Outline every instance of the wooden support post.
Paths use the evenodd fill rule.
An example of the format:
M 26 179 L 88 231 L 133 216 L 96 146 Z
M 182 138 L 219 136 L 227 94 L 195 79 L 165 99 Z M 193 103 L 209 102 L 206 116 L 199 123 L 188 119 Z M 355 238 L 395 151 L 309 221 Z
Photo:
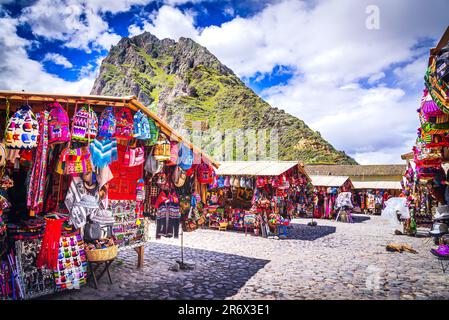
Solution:
M 138 257 L 137 268 L 142 268 L 144 264 L 144 247 L 143 245 L 135 248 L 134 248 L 137 253 Z

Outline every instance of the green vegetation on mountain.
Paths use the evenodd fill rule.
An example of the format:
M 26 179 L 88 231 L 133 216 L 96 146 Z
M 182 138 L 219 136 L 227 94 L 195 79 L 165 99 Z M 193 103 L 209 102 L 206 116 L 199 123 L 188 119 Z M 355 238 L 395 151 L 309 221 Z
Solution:
M 305 163 L 356 164 L 354 160 L 341 151 L 337 150 L 321 137 L 319 133 L 312 130 L 301 120 L 279 109 L 272 107 L 249 88 L 227 67 L 206 49 L 190 39 L 180 38 L 178 42 L 168 39 L 160 40 L 148 32 L 132 38 L 124 38 L 110 50 L 108 57 L 103 60 L 98 77 L 92 90 L 92 94 L 105 95 L 135 95 L 145 105 L 155 111 L 177 129 L 187 128 L 189 133 L 195 129 L 201 128 L 203 137 L 202 145 L 207 151 L 214 153 L 210 146 L 216 131 L 237 130 L 277 130 L 279 139 L 278 152 L 280 160 L 297 160 Z M 249 141 L 245 138 L 244 143 L 246 147 Z M 236 138 L 241 139 L 237 133 Z M 223 146 L 217 148 L 223 150 Z

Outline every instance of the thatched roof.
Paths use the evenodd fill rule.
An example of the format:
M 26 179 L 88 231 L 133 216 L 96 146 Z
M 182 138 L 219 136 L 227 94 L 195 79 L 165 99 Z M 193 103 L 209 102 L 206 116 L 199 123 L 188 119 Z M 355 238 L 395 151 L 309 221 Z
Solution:
M 320 175 L 343 176 L 392 176 L 403 175 L 406 169 L 406 165 L 399 164 L 401 165 L 305 165 L 306 172 L 310 175 Z

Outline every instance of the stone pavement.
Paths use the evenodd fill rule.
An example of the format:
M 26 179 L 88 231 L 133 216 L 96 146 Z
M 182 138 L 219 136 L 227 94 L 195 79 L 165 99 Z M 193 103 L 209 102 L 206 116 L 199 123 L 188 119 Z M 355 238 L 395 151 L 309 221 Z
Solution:
M 110 269 L 114 284 L 110 285 L 106 276 L 100 280 L 98 291 L 90 284 L 80 290 L 68 291 L 47 297 L 47 299 L 234 299 L 449 299 L 449 272 L 444 275 L 438 262 L 429 251 L 433 244 L 425 242 L 429 239 L 394 235 L 392 227 L 379 217 L 358 215 L 354 224 L 317 219 L 318 227 L 307 226 L 308 219 L 294 219 L 290 240 L 265 239 L 230 231 L 200 230 L 184 234 L 185 260 L 194 264 L 196 269 L 189 271 L 173 271 L 169 270 L 180 257 L 180 239 L 151 240 L 145 247 L 145 267 L 141 270 L 136 269 L 137 255 L 133 250 L 120 253 L 118 259 Z M 386 252 L 385 247 L 390 242 L 410 244 L 419 254 Z

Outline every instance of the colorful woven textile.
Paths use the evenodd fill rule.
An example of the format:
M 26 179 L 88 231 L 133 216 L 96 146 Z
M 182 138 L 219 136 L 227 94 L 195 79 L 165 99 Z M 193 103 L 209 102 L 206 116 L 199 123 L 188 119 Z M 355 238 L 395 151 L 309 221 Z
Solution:
M 44 196 L 44 192 L 46 180 L 47 162 L 49 142 L 48 134 L 49 124 L 49 111 L 43 111 L 37 115 L 39 126 L 39 133 L 38 146 L 31 174 L 27 200 L 28 207 L 36 213 L 41 213 L 43 209 Z
M 79 289 L 82 285 L 86 283 L 87 275 L 87 262 L 84 247 L 84 243 L 80 234 L 68 237 L 61 237 L 59 243 L 58 262 L 54 273 L 56 286 L 56 290 L 75 289 Z
M 85 141 L 92 140 L 97 136 L 98 128 L 98 120 L 97 116 L 93 110 L 88 107 L 83 107 L 77 111 L 77 112 L 74 116 L 72 121 L 72 139 L 75 140 Z
M 45 267 L 51 269 L 55 269 L 57 266 L 58 253 L 59 245 L 59 240 L 61 236 L 62 226 L 64 219 L 46 219 L 46 226 L 44 235 L 39 254 L 37 260 L 36 264 L 38 268 Z
M 117 144 L 116 139 L 106 139 L 102 140 L 94 139 L 90 145 L 90 149 L 92 160 L 93 165 L 98 168 L 104 168 L 109 164 L 117 160 L 118 158 Z

